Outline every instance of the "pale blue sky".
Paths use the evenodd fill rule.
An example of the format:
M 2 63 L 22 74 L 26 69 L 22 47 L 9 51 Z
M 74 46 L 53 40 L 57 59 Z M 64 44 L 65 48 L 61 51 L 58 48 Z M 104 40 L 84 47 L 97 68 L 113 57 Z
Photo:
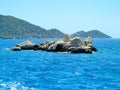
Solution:
M 14 16 L 18 18 L 23 19 L 29 22 L 47 29 L 54 28 L 56 28 L 60 30 L 65 33 L 70 34 L 81 30 L 88 31 L 94 29 L 100 30 L 101 31 L 115 38 L 116 38 L 120 37 L 120 0 L 0 0 L 0 14 L 5 15 L 9 15 Z

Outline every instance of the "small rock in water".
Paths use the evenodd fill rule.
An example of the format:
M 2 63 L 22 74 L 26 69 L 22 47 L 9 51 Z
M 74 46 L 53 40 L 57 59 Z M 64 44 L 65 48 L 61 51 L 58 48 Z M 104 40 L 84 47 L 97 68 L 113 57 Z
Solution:
M 21 47 L 14 47 L 12 48 L 11 49 L 11 50 L 16 51 L 20 51 L 21 49 Z

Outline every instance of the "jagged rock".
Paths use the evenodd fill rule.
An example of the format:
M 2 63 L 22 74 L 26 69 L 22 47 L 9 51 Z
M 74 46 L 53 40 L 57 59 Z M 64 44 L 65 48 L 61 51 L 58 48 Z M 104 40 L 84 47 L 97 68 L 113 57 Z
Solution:
M 70 42 L 72 47 L 81 47 L 83 44 L 81 38 L 77 37 L 73 38 Z
M 64 41 L 63 39 L 64 42 L 69 42 L 70 40 L 70 36 L 66 34 L 64 37 Z
M 90 37 L 87 37 L 86 42 L 85 40 L 86 45 L 87 45 L 91 46 L 92 44 L 92 37 L 88 36 Z
M 56 42 L 50 41 L 46 41 L 46 42 L 41 44 L 39 48 L 41 50 L 48 50 L 48 49 L 51 45 L 55 43 Z
M 49 51 L 55 51 L 55 49 L 57 45 L 55 42 L 54 44 L 50 45 L 48 49 L 46 50 Z

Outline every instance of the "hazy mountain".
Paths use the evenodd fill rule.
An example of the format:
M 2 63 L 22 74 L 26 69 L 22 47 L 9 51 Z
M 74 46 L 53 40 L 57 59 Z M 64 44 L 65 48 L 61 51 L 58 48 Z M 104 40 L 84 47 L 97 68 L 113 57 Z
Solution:
M 0 15 L 0 37 L 3 38 L 46 38 L 59 37 L 63 37 L 64 35 L 63 33 L 56 29 L 47 30 L 38 26 L 32 24 L 26 21 L 16 18 L 12 16 L 6 16 Z
M 111 37 L 105 34 L 104 33 L 97 30 L 93 30 L 86 32 L 84 31 L 80 31 L 75 33 L 71 35 L 71 36 L 75 37 L 73 36 L 82 37 L 86 37 L 90 36 L 94 38 L 111 38 Z
M 65 34 L 57 29 L 52 29 L 48 30 L 48 32 L 51 36 L 53 38 L 57 38 L 55 37 L 60 38 L 65 36 Z
M 10 16 L 6 16 L 0 15 L 0 38 L 63 38 L 65 34 L 57 29 L 53 29 L 47 30 L 43 28 L 32 24 L 24 20 L 16 18 L 17 17 Z M 92 36 L 94 38 L 109 38 L 111 37 L 97 30 L 93 30 L 91 31 L 86 32 L 84 31 L 80 31 L 71 35 L 72 36 L 78 36 L 83 37 Z

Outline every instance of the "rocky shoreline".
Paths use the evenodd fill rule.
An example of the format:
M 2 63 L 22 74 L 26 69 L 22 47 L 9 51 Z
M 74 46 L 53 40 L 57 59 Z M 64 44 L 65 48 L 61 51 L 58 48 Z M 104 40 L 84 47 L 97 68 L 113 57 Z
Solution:
M 16 45 L 16 46 L 10 49 L 14 51 L 29 50 L 40 50 L 50 52 L 63 52 L 78 53 L 85 53 L 92 54 L 92 53 L 97 51 L 97 50 L 92 44 L 92 38 L 90 37 L 88 37 L 83 43 L 80 37 L 75 37 L 73 38 L 67 35 L 66 34 L 63 40 L 56 41 L 58 42 L 51 41 L 47 41 L 40 44 L 40 45 L 32 43 L 33 42 L 27 41 Z

